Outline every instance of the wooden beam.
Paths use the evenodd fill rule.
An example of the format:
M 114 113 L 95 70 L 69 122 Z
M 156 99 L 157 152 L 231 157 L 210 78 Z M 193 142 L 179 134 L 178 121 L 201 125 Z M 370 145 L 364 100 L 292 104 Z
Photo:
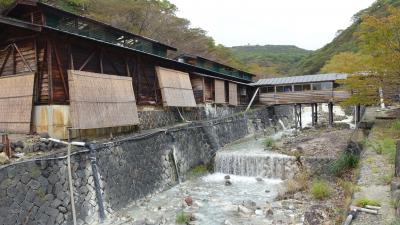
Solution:
M 8 49 L 8 51 L 4 61 L 0 69 L 0 76 L 2 75 L 3 71 L 8 60 L 11 54 L 12 50 L 10 49 Z M 10 44 L 9 46 L 6 48 L 10 48 Z
M 102 75 L 104 73 L 103 66 L 103 49 L 101 49 L 99 54 L 99 58 L 100 72 Z
M 63 85 L 64 90 L 66 97 L 66 99 L 69 99 L 69 95 L 67 85 L 65 79 L 65 78 L 61 61 L 59 55 L 58 49 L 54 42 L 53 41 L 53 45 L 56 58 L 57 66 L 60 73 Z
M 69 64 L 70 70 L 74 70 L 74 63 L 72 51 L 72 47 L 69 43 L 68 48 L 69 55 L 68 53 L 69 57 Z
M 128 63 L 128 59 L 125 57 L 126 72 L 127 76 L 130 77 L 131 76 L 130 73 L 130 68 Z
M 93 57 L 95 54 L 95 50 L 93 50 L 93 51 L 88 57 L 79 69 L 79 71 L 83 71 L 81 70 L 84 69 L 84 68 L 87 64 Z
M 53 92 L 52 67 L 52 48 L 51 43 L 48 39 L 47 41 L 47 63 L 48 81 L 48 87 L 49 103 L 52 104 L 53 102 Z
M 30 72 L 34 72 L 33 71 L 31 67 L 27 62 L 25 58 L 20 51 L 18 47 L 15 43 L 13 43 L 13 47 L 14 47 L 21 58 L 24 64 L 29 70 Z

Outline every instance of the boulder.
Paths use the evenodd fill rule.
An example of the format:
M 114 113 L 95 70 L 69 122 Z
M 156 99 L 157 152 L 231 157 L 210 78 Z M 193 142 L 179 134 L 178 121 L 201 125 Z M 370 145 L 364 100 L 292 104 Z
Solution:
M 3 152 L 1 152 L 0 155 L 0 165 L 2 165 L 10 163 L 10 161 L 7 155 Z
M 192 206 L 193 204 L 193 200 L 191 196 L 188 196 L 187 198 L 186 196 L 184 200 L 185 202 L 188 206 Z

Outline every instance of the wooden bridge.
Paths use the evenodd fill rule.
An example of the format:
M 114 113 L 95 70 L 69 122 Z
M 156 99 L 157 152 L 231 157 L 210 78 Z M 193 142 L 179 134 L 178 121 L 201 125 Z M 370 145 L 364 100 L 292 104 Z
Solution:
M 318 103 L 328 103 L 329 113 L 329 125 L 332 126 L 333 122 L 333 105 L 344 100 L 349 97 L 350 93 L 339 88 L 343 85 L 338 81 L 347 79 L 347 74 L 338 74 L 333 73 L 329 74 L 322 74 L 286 77 L 262 79 L 253 84 L 257 88 L 252 100 L 258 95 L 260 104 L 265 105 L 294 105 L 295 113 L 296 126 L 300 127 L 302 126 L 301 109 L 302 104 L 310 104 L 312 108 L 312 119 L 313 125 L 316 125 L 318 120 L 317 113 L 317 107 Z M 359 111 L 359 105 L 356 110 L 356 115 Z M 359 120 L 359 112 L 358 114 L 358 122 Z

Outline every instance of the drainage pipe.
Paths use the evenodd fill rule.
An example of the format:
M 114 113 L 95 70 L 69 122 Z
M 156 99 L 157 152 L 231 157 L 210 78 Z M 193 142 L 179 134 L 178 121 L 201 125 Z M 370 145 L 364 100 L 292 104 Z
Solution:
M 90 152 L 90 158 L 92 171 L 95 188 L 97 202 L 98 204 L 100 221 L 102 224 L 105 218 L 105 213 L 103 199 L 101 191 L 100 183 L 97 169 L 96 156 L 96 149 L 94 144 L 92 143 L 86 145 L 89 148 Z

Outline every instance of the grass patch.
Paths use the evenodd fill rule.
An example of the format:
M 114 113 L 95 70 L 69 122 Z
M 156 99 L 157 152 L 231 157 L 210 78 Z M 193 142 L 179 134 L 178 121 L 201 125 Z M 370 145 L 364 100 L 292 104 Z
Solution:
M 400 219 L 394 219 L 392 222 L 388 223 L 388 225 L 400 225 Z
M 387 137 L 380 140 L 370 141 L 368 142 L 368 146 L 369 146 L 375 150 L 377 154 L 383 154 L 387 155 L 392 164 L 393 163 L 394 163 L 396 152 L 396 142 L 393 138 L 389 138 Z
M 188 215 L 183 212 L 178 212 L 180 213 L 177 213 L 176 217 L 176 221 L 174 221 L 178 224 L 188 224 L 190 222 L 190 218 L 189 215 Z
M 355 205 L 359 207 L 365 207 L 366 205 L 375 206 L 380 206 L 380 203 L 378 201 L 366 198 L 360 198 L 355 200 Z
M 199 165 L 194 167 L 193 167 L 190 172 L 190 175 L 196 177 L 207 174 L 208 172 L 207 168 L 205 168 L 207 167 L 203 165 Z
M 345 152 L 343 152 L 339 157 L 339 158 L 332 163 L 329 168 L 330 171 L 333 175 L 338 176 L 339 176 L 345 172 L 346 170 L 356 168 L 359 162 L 359 156 L 357 156 L 357 155 Z
M 331 193 L 331 188 L 330 188 L 328 183 L 324 181 L 320 180 L 314 180 L 311 185 L 310 192 L 315 199 L 322 200 L 327 198 L 330 197 Z
M 338 181 L 338 185 L 343 189 L 345 196 L 351 196 L 353 192 L 354 188 L 354 186 L 352 182 L 343 180 L 344 179 L 339 179 Z
M 394 131 L 400 132 L 400 119 L 398 119 L 391 124 L 391 129 Z
M 267 139 L 264 139 L 263 143 L 264 147 L 270 149 L 275 147 L 276 145 L 276 143 L 274 139 L 270 138 L 265 138 Z
M 381 180 L 382 184 L 387 185 L 389 185 L 391 182 L 394 176 L 394 174 L 392 173 L 385 175 L 381 177 L 380 178 L 380 182 Z

